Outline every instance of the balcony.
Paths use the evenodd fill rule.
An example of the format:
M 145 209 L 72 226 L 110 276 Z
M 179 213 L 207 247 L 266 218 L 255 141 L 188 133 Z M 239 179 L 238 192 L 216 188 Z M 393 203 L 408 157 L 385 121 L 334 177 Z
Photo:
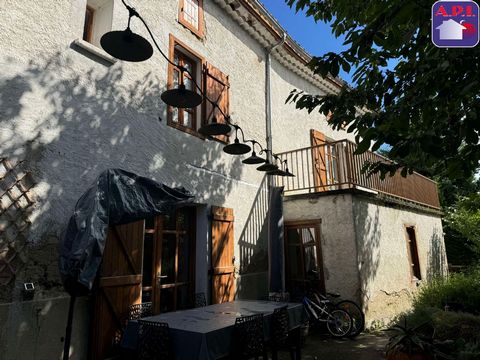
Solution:
M 328 192 L 338 190 L 352 189 L 377 194 L 381 194 L 404 201 L 413 203 L 439 210 L 440 206 L 436 182 L 420 174 L 415 172 L 405 178 L 401 176 L 399 170 L 393 177 L 387 176 L 382 181 L 379 174 L 368 175 L 361 172 L 363 165 L 366 161 L 375 162 L 391 162 L 391 160 L 370 151 L 359 155 L 354 155 L 357 145 L 349 140 L 340 140 L 342 141 L 331 142 L 277 154 L 281 159 L 288 161 L 289 169 L 296 177 L 277 177 L 276 182 L 280 186 L 284 186 L 285 195 L 290 195 Z

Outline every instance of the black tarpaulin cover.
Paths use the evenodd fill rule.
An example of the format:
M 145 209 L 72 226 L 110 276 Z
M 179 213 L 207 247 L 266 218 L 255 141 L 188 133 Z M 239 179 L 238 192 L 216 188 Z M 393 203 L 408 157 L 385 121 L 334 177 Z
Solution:
M 192 200 L 192 196 L 184 189 L 172 188 L 136 174 L 119 169 L 110 169 L 101 173 L 93 185 L 81 196 L 76 205 L 74 213 L 69 221 L 67 229 L 61 243 L 59 264 L 60 272 L 65 289 L 72 295 L 82 295 L 88 293 L 92 286 L 102 259 L 108 226 L 131 222 L 154 215 L 168 213 L 175 208 Z

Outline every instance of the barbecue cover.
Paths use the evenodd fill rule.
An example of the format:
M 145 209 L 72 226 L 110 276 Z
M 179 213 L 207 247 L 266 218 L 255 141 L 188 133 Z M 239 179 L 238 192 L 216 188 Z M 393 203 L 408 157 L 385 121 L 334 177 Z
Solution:
M 110 169 L 101 173 L 95 182 L 80 198 L 75 206 L 75 210 L 69 221 L 66 232 L 61 242 L 59 266 L 60 272 L 65 289 L 72 295 L 77 296 L 87 294 L 91 289 L 101 263 L 108 229 L 109 225 L 114 225 L 128 223 L 154 215 L 165 214 L 186 203 L 192 201 L 193 196 L 184 189 L 172 188 L 136 174 L 119 169 Z

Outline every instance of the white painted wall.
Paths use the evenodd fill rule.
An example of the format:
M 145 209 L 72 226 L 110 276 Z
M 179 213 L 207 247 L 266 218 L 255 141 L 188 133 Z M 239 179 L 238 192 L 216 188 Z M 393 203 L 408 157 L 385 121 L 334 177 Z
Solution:
M 359 280 L 357 268 L 355 236 L 355 231 L 353 220 L 352 195 L 348 194 L 338 194 L 340 195 L 314 196 L 307 198 L 285 198 L 284 207 L 284 221 L 301 221 L 321 219 L 321 242 L 326 290 L 330 292 L 339 292 L 342 296 L 355 299 L 359 299 Z
M 447 262 L 441 220 L 440 216 L 403 208 L 396 208 L 358 196 L 353 198 L 353 208 L 358 254 L 358 264 L 361 280 L 361 295 L 369 322 L 386 323 L 393 315 L 406 310 L 410 305 L 414 294 L 417 289 L 417 284 L 411 280 L 410 267 L 408 256 L 405 226 L 415 226 L 419 260 L 422 279 L 420 286 L 438 276 L 445 276 L 447 272 Z
M 321 219 L 321 242 L 323 255 L 326 291 L 339 292 L 344 298 L 351 298 L 363 303 L 368 327 L 385 324 L 394 316 L 408 309 L 418 285 L 411 281 L 410 268 L 408 257 L 405 225 L 416 227 L 418 252 L 422 279 L 420 286 L 438 276 L 445 276 L 447 272 L 447 265 L 441 220 L 439 216 L 432 213 L 421 212 L 414 209 L 388 206 L 371 197 L 346 194 L 339 194 L 305 198 L 299 197 L 286 199 L 284 206 L 286 221 Z

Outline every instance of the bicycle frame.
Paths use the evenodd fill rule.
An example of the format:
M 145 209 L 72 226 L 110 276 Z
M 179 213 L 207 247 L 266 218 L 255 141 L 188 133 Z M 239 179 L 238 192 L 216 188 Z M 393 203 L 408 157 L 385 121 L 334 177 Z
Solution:
M 307 310 L 307 314 L 309 318 L 313 317 L 314 321 L 327 322 L 331 314 L 326 310 L 327 306 L 328 300 L 322 301 L 323 307 L 322 307 L 311 300 L 307 297 L 305 296 L 302 301 Z M 321 311 L 319 315 L 317 311 Z

